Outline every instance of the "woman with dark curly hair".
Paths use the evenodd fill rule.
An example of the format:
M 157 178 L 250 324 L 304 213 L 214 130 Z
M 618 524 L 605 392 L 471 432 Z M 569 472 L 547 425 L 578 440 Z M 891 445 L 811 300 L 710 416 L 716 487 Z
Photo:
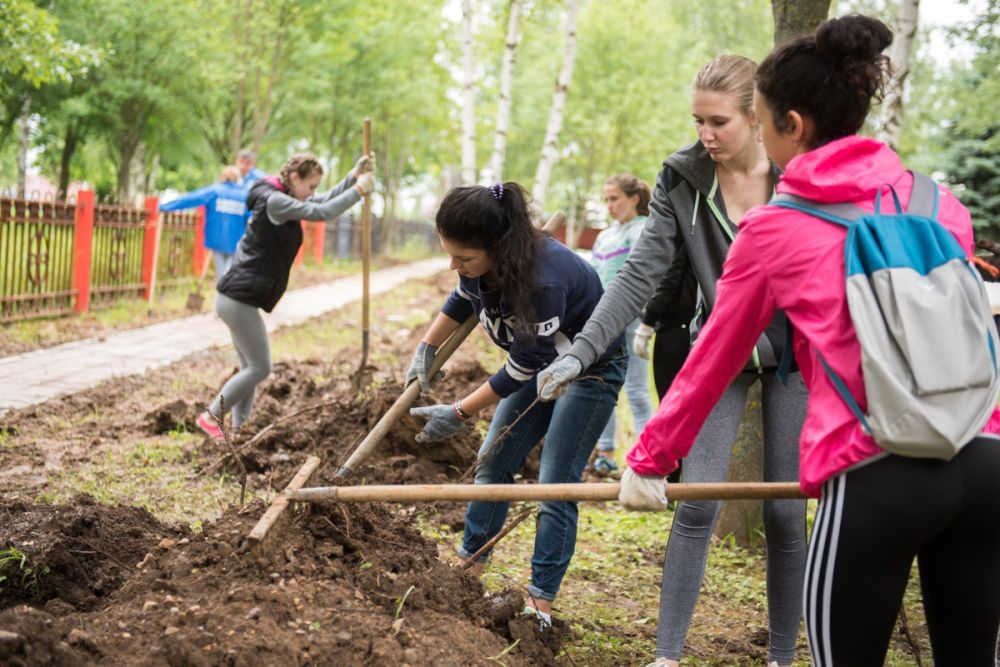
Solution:
M 471 394 L 451 403 L 411 409 L 411 413 L 428 420 L 417 441 L 430 442 L 451 436 L 485 407 L 498 405 L 479 453 L 475 484 L 511 483 L 532 450 L 544 439 L 539 476 L 539 483 L 579 483 L 588 458 L 615 405 L 625 375 L 627 359 L 621 336 L 617 337 L 558 402 L 536 403 L 534 375 L 567 349 L 604 293 L 597 272 L 568 248 L 536 229 L 531 222 L 525 190 L 514 182 L 487 186 L 456 187 L 444 198 L 436 217 L 437 232 L 460 280 L 419 345 L 407 375 L 407 382 L 416 380 L 428 392 L 433 379 L 427 375 L 437 349 L 470 315 L 476 315 L 490 339 L 509 354 L 505 365 Z M 551 607 L 575 549 L 578 509 L 575 502 L 542 502 L 539 509 L 528 607 L 525 611 L 539 618 L 542 627 L 551 623 Z M 467 509 L 460 557 L 466 561 L 502 529 L 509 506 L 508 502 L 471 502 Z M 485 553 L 470 569 L 480 574 L 488 557 Z

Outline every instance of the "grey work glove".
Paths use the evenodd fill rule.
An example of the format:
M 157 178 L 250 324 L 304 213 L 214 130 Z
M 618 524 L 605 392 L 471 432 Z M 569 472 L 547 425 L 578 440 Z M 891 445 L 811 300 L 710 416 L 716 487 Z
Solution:
M 419 381 L 421 393 L 425 393 L 430 391 L 432 382 L 442 379 L 445 375 L 444 371 L 438 371 L 433 378 L 429 377 L 430 370 L 436 353 L 438 348 L 422 341 L 415 352 L 409 368 L 406 374 L 404 385 L 407 385 L 415 379 Z
M 363 195 L 370 195 L 374 190 L 376 181 L 374 172 L 367 172 L 358 176 L 355 186 L 357 188 L 361 191 Z
M 351 173 L 353 174 L 355 178 L 359 178 L 362 174 L 375 171 L 375 157 L 373 153 L 371 156 L 362 155 L 357 161 Z
M 558 359 L 537 374 L 537 394 L 542 401 L 550 401 L 556 399 L 565 391 L 569 384 L 578 377 L 583 370 L 582 362 L 574 356 L 567 354 Z
M 423 430 L 415 436 L 416 442 L 432 442 L 444 439 L 453 435 L 463 426 L 466 420 L 461 419 L 458 415 L 454 405 L 439 404 L 425 407 L 410 408 L 410 416 L 429 418 Z
M 635 355 L 643 359 L 649 359 L 649 342 L 654 332 L 654 328 L 644 323 L 640 323 L 636 330 L 632 343 L 632 350 Z
M 668 505 L 667 494 L 668 483 L 665 476 L 648 476 L 636 474 L 631 468 L 626 468 L 621 477 L 620 484 L 619 501 L 627 510 L 642 511 L 657 511 L 666 510 Z

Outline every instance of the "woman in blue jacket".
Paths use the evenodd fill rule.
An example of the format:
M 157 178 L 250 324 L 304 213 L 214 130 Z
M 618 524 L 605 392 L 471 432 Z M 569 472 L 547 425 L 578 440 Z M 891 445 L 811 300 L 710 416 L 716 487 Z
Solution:
M 239 169 L 234 166 L 227 166 L 222 171 L 219 183 L 184 194 L 175 199 L 160 205 L 158 209 L 165 212 L 205 206 L 206 212 L 205 218 L 204 243 L 205 247 L 212 251 L 217 279 L 228 271 L 239 240 L 243 236 L 249 215 L 245 204 L 249 188 L 239 184 L 241 179 Z

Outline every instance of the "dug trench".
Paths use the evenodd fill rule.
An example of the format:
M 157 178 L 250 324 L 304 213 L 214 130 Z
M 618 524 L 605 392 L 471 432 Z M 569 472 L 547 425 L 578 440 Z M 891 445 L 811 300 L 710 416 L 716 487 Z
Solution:
M 400 393 L 400 368 L 381 368 L 372 387 L 357 396 L 342 369 L 357 364 L 355 353 L 345 350 L 328 359 L 294 360 L 276 364 L 272 376 L 260 386 L 254 420 L 233 436 L 236 448 L 263 432 L 239 457 L 257 498 L 242 508 L 232 505 L 194 531 L 185 524 L 167 524 L 143 509 L 129 505 L 100 504 L 84 494 L 57 505 L 30 501 L 51 458 L 42 447 L 12 449 L 3 469 L 27 468 L 26 475 L 6 477 L 0 509 L 0 664 L 25 665 L 135 664 L 192 665 L 402 665 L 553 665 L 568 628 L 561 623 L 543 632 L 520 614 L 524 593 L 515 587 L 491 595 L 419 532 L 418 523 L 429 521 L 460 527 L 463 507 L 452 504 L 420 508 L 380 504 L 316 506 L 298 514 L 274 548 L 260 552 L 246 539 L 274 491 L 283 487 L 311 453 L 325 462 L 312 481 L 323 484 Z M 121 407 L 136 379 L 122 379 L 42 406 L 4 416 L 3 429 L 14 436 L 30 434 L 36 426 L 84 409 L 118 418 L 87 420 L 73 435 L 92 443 L 121 437 L 130 428 L 147 435 L 188 428 L 204 405 L 198 391 L 183 392 L 143 412 Z M 413 440 L 420 424 L 405 415 L 356 473 L 353 483 L 436 483 L 459 480 L 473 466 L 483 424 L 444 444 L 422 445 Z M 460 350 L 448 366 L 449 374 L 421 404 L 470 391 L 489 375 L 471 351 Z M 229 485 L 242 468 L 228 448 L 196 438 L 189 455 L 200 464 L 191 477 L 227 475 Z M 407 359 L 427 324 L 393 341 L 399 358 Z M 147 373 L 147 383 L 170 375 L 167 369 Z M 57 463 L 71 469 L 74 454 L 67 450 Z M 211 359 L 185 362 L 225 370 Z M 428 298 L 440 302 L 441 285 Z

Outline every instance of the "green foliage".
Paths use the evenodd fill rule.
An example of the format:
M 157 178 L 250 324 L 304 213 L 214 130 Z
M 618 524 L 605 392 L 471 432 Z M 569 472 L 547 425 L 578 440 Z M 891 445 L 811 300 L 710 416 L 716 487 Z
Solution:
M 41 590 L 42 578 L 50 572 L 47 566 L 38 567 L 30 563 L 27 554 L 12 546 L 0 551 L 0 591 L 6 589 L 13 590 L 34 600 L 41 601 Z
M 19 79 L 36 88 L 47 83 L 72 80 L 75 73 L 85 72 L 88 65 L 96 62 L 97 53 L 76 42 L 61 38 L 58 21 L 55 16 L 28 0 L 0 0 L 0 77 Z

